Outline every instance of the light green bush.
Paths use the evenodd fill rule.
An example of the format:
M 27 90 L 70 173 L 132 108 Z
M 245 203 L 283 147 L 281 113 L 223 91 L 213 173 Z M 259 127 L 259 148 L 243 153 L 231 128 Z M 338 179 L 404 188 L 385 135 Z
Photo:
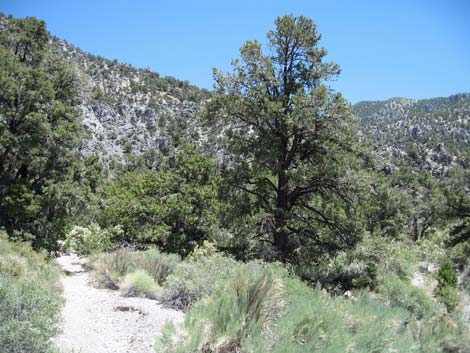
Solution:
M 180 256 L 173 254 L 165 254 L 161 253 L 156 249 L 151 249 L 145 252 L 141 252 L 136 261 L 136 267 L 145 271 L 160 285 L 162 285 L 170 274 L 173 272 L 177 265 L 180 261 Z
M 190 259 L 177 265 L 173 273 L 169 275 L 164 284 L 165 289 L 162 293 L 160 300 L 167 305 L 176 308 L 184 310 L 188 309 L 191 304 L 211 293 L 216 283 L 221 280 L 233 277 L 240 267 L 240 263 L 229 257 L 219 254 L 214 254 L 207 257 L 199 257 L 196 259 Z
M 120 228 L 116 227 L 112 229 L 103 229 L 97 224 L 93 224 L 88 227 L 75 226 L 67 233 L 65 247 L 69 250 L 76 252 L 79 255 L 89 255 L 109 250 L 112 246 L 112 240 L 113 234 L 121 232 Z
M 121 249 L 112 253 L 106 253 L 97 255 L 92 257 L 90 263 L 92 270 L 92 276 L 94 285 L 101 288 L 118 289 L 119 283 L 127 274 L 137 270 L 143 270 L 148 273 L 160 286 L 172 272 L 180 260 L 179 256 L 171 254 L 164 254 L 155 249 L 151 249 L 146 251 L 129 251 Z
M 468 337 L 469 332 L 462 323 L 448 315 L 442 316 L 441 306 L 434 304 L 432 300 L 423 290 L 413 287 L 409 281 L 392 272 L 383 277 L 377 293 L 367 291 L 357 292 L 354 300 L 331 296 L 319 287 L 313 289 L 296 277 L 291 277 L 286 269 L 279 265 L 249 264 L 238 263 L 233 267 L 239 269 L 228 276 L 219 275 L 217 266 L 200 266 L 207 270 L 197 278 L 210 277 L 209 270 L 217 271 L 209 291 L 192 305 L 181 328 L 167 324 L 157 342 L 156 351 L 160 353 L 218 353 L 237 352 L 276 353 L 309 353 L 313 352 L 336 353 L 392 352 L 397 353 L 464 353 L 469 345 Z M 223 263 L 222 259 L 211 259 L 211 263 Z M 278 289 L 271 292 L 267 283 Z M 197 266 L 197 262 L 186 262 L 191 264 Z M 186 281 L 180 281 L 187 286 Z M 272 313 L 267 316 L 263 313 Z
M 186 332 L 190 334 L 178 342 L 172 341 L 171 332 L 171 327 L 166 329 L 166 334 L 156 343 L 158 352 L 241 352 L 245 341 L 258 336 L 264 331 L 269 330 L 274 320 L 278 318 L 281 310 L 285 303 L 283 299 L 284 287 L 281 279 L 270 271 L 266 270 L 251 272 L 242 270 L 233 278 L 214 290 L 210 296 L 197 303 L 188 315 L 185 324 Z
M 44 255 L 34 252 L 28 244 L 8 242 L 4 235 L 0 233 L 0 352 L 5 353 L 40 353 L 53 352 L 50 339 L 58 333 L 58 324 L 62 302 L 57 284 L 60 272 L 54 267 L 48 264 Z M 10 261 L 11 267 L 7 266 Z
M 457 317 L 451 315 L 433 314 L 426 317 L 421 320 L 411 319 L 408 324 L 409 328 L 413 333 L 420 345 L 420 353 L 468 353 L 470 345 L 470 332 L 463 322 Z
M 155 298 L 156 292 L 159 288 L 159 287 L 153 278 L 149 274 L 142 270 L 138 270 L 129 274 L 125 276 L 124 282 L 125 294 L 128 296 L 135 296 L 151 298 Z
M 409 282 L 402 280 L 398 275 L 392 274 L 388 274 L 383 280 L 382 284 L 378 287 L 378 291 L 386 303 L 393 307 L 399 307 L 405 309 L 420 319 L 432 313 L 433 309 L 433 304 L 432 300 L 423 289 L 412 286 Z
M 454 288 L 450 286 L 445 286 L 443 287 L 438 287 L 436 290 L 436 296 L 439 301 L 443 304 L 444 304 L 447 309 L 448 312 L 453 312 L 459 303 L 459 294 L 457 288 Z
M 347 290 L 353 289 L 368 288 L 372 289 L 379 284 L 383 276 L 389 273 L 393 273 L 397 275 L 402 279 L 406 280 L 410 279 L 417 266 L 418 255 L 415 250 L 411 249 L 410 245 L 402 241 L 396 241 L 384 242 L 383 239 L 366 236 L 354 249 L 337 253 L 334 257 L 325 256 L 301 261 L 296 268 L 296 272 L 299 276 L 312 282 L 320 284 L 331 292 L 336 292 L 340 294 Z
M 400 308 L 392 308 L 378 299 L 371 299 L 367 292 L 354 301 L 331 297 L 322 290 L 309 288 L 306 284 L 295 278 L 291 278 L 284 269 L 268 266 L 257 271 L 248 271 L 246 267 L 242 267 L 236 276 L 218 283 L 210 295 L 194 304 L 187 316 L 180 335 L 176 335 L 177 329 L 169 324 L 157 341 L 156 351 L 164 353 L 200 353 L 205 352 L 222 353 L 229 352 L 306 353 L 315 352 L 342 353 L 346 352 L 357 353 L 370 352 L 421 353 L 420 344 L 414 337 L 414 333 L 406 327 L 409 313 Z

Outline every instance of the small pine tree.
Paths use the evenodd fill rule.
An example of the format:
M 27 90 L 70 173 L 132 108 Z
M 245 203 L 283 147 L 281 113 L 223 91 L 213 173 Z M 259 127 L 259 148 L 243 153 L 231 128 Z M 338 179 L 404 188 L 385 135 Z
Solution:
M 446 258 L 441 264 L 440 268 L 438 272 L 438 287 L 442 287 L 449 286 L 457 289 L 458 281 L 457 273 L 453 264 L 450 259 Z
M 446 307 L 449 312 L 453 311 L 458 304 L 459 301 L 457 289 L 458 283 L 458 279 L 456 270 L 453 264 L 447 257 L 441 264 L 440 268 L 438 272 L 438 284 L 436 290 L 436 295 L 439 301 L 443 303 Z

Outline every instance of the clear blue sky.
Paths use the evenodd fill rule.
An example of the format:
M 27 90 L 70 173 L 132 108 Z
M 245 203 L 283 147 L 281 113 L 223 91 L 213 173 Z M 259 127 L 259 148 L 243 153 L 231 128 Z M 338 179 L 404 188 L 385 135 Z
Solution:
M 329 59 L 341 65 L 342 75 L 331 85 L 351 101 L 386 99 L 391 97 L 428 98 L 470 91 L 470 0 L 261 0 L 182 0 L 0 0 L 0 11 L 18 17 L 35 16 L 46 21 L 51 32 L 88 52 L 131 64 L 138 67 L 149 67 L 163 75 L 170 75 L 208 89 L 212 87 L 211 67 L 229 70 L 231 59 L 238 55 L 238 48 L 248 39 L 265 40 L 265 33 L 272 28 L 275 17 L 284 14 L 304 15 L 314 20 L 323 36 L 322 44 L 329 52 Z

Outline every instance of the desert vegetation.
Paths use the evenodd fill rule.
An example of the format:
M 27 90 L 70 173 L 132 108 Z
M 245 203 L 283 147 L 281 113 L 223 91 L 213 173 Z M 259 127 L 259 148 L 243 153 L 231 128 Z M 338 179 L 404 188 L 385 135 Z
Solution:
M 353 107 L 328 84 L 340 74 L 339 66 L 326 60 L 327 51 L 320 46 L 320 33 L 311 18 L 289 15 L 277 18 L 264 46 L 256 40 L 245 42 L 231 72 L 214 71 L 215 91 L 208 92 L 183 82 L 81 52 L 50 37 L 45 23 L 34 18 L 17 19 L 0 15 L 0 351 L 10 353 L 53 353 L 52 339 L 58 332 L 61 304 L 59 273 L 50 260 L 62 252 L 72 252 L 86 258 L 92 286 L 132 297 L 143 297 L 185 312 L 183 325 L 168 324 L 156 338 L 155 351 L 164 353 L 405 352 L 467 353 L 470 346 L 470 174 L 466 135 L 469 120 L 468 95 L 423 102 L 366 102 Z M 124 143 L 124 153 L 83 153 L 83 144 L 97 141 L 91 127 L 83 128 L 82 109 L 89 106 L 99 119 L 120 110 L 159 145 L 149 150 L 131 130 L 125 137 L 116 125 L 105 136 Z M 393 110 L 398 103 L 401 114 Z

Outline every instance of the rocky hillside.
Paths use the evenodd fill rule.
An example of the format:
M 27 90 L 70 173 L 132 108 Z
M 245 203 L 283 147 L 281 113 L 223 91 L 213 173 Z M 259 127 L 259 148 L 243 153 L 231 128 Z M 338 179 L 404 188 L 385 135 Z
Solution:
M 360 128 L 362 132 L 371 142 L 383 158 L 388 168 L 397 168 L 403 163 L 409 163 L 415 167 L 431 171 L 434 176 L 444 176 L 451 165 L 460 164 L 467 166 L 470 162 L 470 93 L 464 93 L 442 98 L 418 100 L 395 98 L 386 101 L 364 102 L 357 103 L 353 108 L 354 112 L 360 119 Z
M 210 92 L 171 77 L 163 77 L 149 69 L 138 69 L 126 64 L 87 53 L 59 38 L 52 37 L 50 49 L 75 69 L 81 90 L 79 108 L 82 113 L 86 136 L 79 151 L 84 155 L 97 154 L 106 166 L 115 162 L 124 162 L 132 155 L 145 155 L 158 163 L 159 156 L 170 153 L 183 139 L 205 145 L 214 153 L 214 144 L 219 132 L 205 130 L 195 116 L 195 112 L 200 103 L 209 98 Z M 443 98 L 420 100 L 394 98 L 386 101 L 360 102 L 353 106 L 354 113 L 360 118 L 360 130 L 366 136 L 382 157 L 384 164 L 388 169 L 399 168 L 402 163 L 410 163 L 418 168 L 430 170 L 435 176 L 442 176 L 454 164 L 470 165 L 470 92 Z M 0 15 L 0 30 L 5 31 L 10 30 L 7 17 Z
M 208 91 L 200 89 L 185 82 L 169 77 L 162 77 L 148 69 L 138 69 L 131 66 L 86 53 L 61 39 L 52 38 L 52 50 L 60 55 L 76 69 L 79 78 L 81 90 L 81 103 L 79 107 L 83 114 L 83 123 L 88 135 L 81 148 L 83 155 L 98 154 L 106 165 L 114 161 L 126 161 L 126 155 L 148 153 L 169 153 L 181 139 L 196 141 L 200 139 L 201 132 L 194 120 L 194 113 L 199 103 L 210 95 Z

